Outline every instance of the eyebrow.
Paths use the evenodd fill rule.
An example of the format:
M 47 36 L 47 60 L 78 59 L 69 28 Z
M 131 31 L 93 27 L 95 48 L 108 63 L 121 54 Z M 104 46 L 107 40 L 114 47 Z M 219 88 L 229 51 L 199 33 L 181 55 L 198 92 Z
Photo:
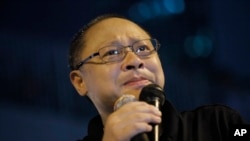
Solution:
M 114 40 L 110 42 L 107 42 L 107 45 L 105 42 L 105 46 L 102 47 L 104 47 L 112 45 L 116 45 L 117 47 L 117 45 L 122 47 L 123 46 L 130 46 L 130 45 L 137 41 L 144 39 L 150 38 L 152 37 L 146 37 L 142 38 L 141 36 L 137 36 L 136 38 L 130 38 L 129 40 L 133 41 L 131 43 L 131 44 L 125 45 L 121 44 L 121 41 L 117 40 Z
M 127 45 L 124 45 L 120 42 L 122 41 L 116 40 L 112 40 L 114 41 L 111 41 L 103 43 L 103 46 L 100 47 L 102 48 L 110 46 L 115 46 L 122 47 Z

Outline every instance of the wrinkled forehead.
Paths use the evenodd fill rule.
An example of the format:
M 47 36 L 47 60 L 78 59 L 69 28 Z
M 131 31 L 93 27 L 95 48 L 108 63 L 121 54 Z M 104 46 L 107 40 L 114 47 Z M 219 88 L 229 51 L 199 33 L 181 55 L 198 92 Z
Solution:
M 104 46 L 112 42 L 120 43 L 124 45 L 127 45 L 137 40 L 143 39 L 150 38 L 149 34 L 143 29 L 136 24 L 128 20 L 120 18 L 110 18 L 101 21 L 98 23 L 92 26 L 87 32 L 85 37 L 86 47 L 90 46 L 95 50 Z
M 100 34 L 100 32 L 105 33 L 107 31 L 111 34 L 112 34 L 116 33 L 121 34 L 125 32 L 133 32 L 133 30 L 143 32 L 145 34 L 147 34 L 146 31 L 139 26 L 135 23 L 126 19 L 118 18 L 107 18 L 109 19 L 105 19 L 97 23 L 90 28 L 88 32 L 91 33 L 91 31 Z

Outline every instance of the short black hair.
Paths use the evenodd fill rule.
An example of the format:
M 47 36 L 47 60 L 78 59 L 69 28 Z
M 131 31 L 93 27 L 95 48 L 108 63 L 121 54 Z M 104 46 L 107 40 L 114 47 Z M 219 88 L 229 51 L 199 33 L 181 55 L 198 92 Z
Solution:
M 69 67 L 71 70 L 75 70 L 76 69 L 75 65 L 76 66 L 77 61 L 80 61 L 79 58 L 80 53 L 84 47 L 86 42 L 85 39 L 86 33 L 91 27 L 100 22 L 106 19 L 113 18 L 120 18 L 128 20 L 127 18 L 121 15 L 117 14 L 106 14 L 99 16 L 95 18 L 81 28 L 74 36 L 71 42 L 69 50 L 69 54 L 68 63 Z

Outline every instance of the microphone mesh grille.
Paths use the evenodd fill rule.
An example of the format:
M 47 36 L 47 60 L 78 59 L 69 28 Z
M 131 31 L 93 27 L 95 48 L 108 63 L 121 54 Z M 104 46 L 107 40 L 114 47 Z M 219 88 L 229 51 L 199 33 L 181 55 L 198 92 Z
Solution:
M 130 102 L 136 101 L 138 100 L 134 97 L 136 96 L 131 95 L 124 95 L 122 96 L 115 101 L 114 107 L 114 111 L 115 111 L 121 107 L 125 104 L 129 103 Z

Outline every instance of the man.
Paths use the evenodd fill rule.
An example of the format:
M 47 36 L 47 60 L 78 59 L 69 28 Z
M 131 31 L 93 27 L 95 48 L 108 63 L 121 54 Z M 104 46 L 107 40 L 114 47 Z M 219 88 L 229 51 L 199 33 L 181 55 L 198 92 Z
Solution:
M 228 140 L 230 127 L 232 124 L 243 123 L 242 119 L 236 112 L 229 108 L 221 105 L 205 106 L 199 108 L 193 111 L 179 114 L 167 100 L 164 105 L 160 110 L 145 102 L 137 101 L 128 103 L 114 111 L 114 104 L 117 99 L 123 95 L 133 95 L 138 100 L 142 88 L 150 84 L 156 84 L 163 88 L 165 82 L 163 70 L 157 52 L 160 45 L 157 40 L 152 38 L 147 32 L 134 22 L 122 17 L 114 15 L 103 15 L 93 20 L 78 33 L 72 42 L 70 53 L 69 64 L 71 68 L 70 79 L 77 92 L 82 96 L 86 96 L 92 101 L 100 115 L 96 117 L 89 123 L 88 134 L 83 140 L 88 141 L 129 141 L 135 136 L 141 133 L 146 133 L 152 131 L 152 124 L 161 124 L 160 140 L 165 141 L 171 140 L 190 141 L 188 140 L 197 141 L 199 140 L 204 141 Z

